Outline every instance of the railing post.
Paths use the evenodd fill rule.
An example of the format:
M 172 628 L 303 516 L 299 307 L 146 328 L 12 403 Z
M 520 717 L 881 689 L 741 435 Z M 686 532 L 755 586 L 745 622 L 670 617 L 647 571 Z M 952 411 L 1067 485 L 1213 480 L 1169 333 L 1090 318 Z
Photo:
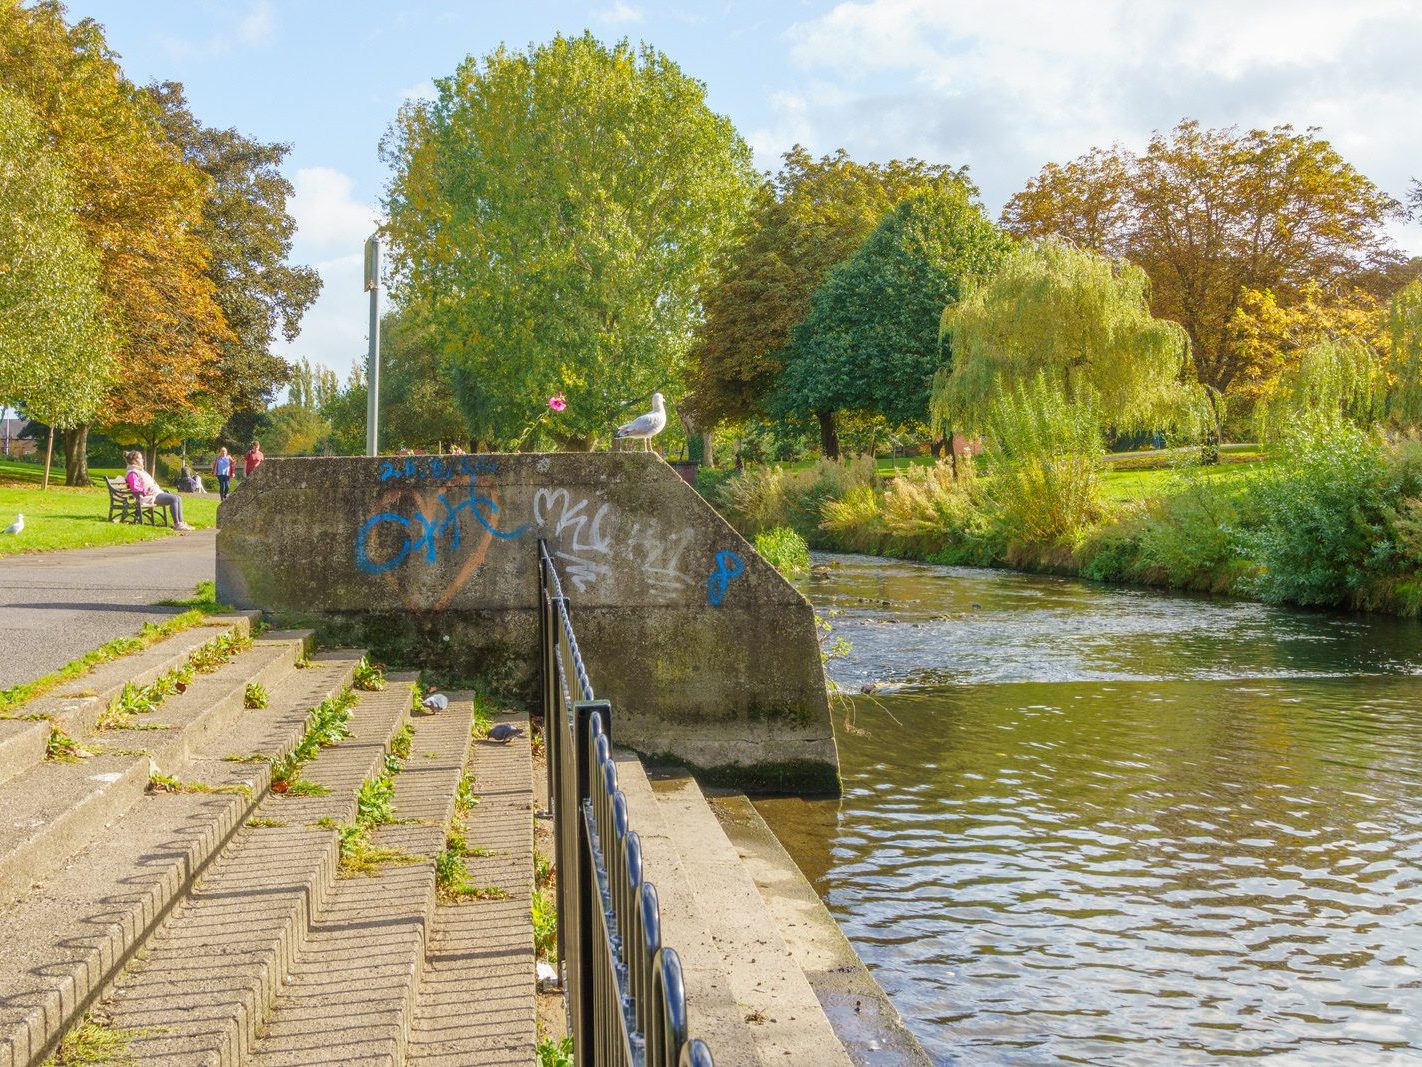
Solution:
M 575 769 L 577 806 L 568 825 L 577 835 L 575 848 L 578 859 L 575 885 L 569 887 L 576 896 L 574 907 L 578 916 L 577 929 L 569 932 L 577 945 L 576 976 L 570 973 L 567 991 L 572 1018 L 575 1049 L 595 1049 L 596 990 L 595 953 L 596 914 L 601 914 L 601 903 L 597 889 L 592 845 L 587 835 L 583 807 L 596 803 L 593 794 L 594 784 L 591 774 L 593 739 L 590 728 L 592 716 L 597 713 L 603 733 L 608 732 L 611 719 L 611 707 L 607 701 L 577 701 L 572 707 L 574 749 L 572 762 Z

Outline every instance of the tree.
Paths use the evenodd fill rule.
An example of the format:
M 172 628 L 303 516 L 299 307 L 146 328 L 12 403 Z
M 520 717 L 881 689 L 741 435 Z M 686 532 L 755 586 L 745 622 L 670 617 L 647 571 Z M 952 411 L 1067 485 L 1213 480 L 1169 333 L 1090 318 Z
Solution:
M 25 100 L 0 88 L 0 406 L 14 405 L 51 427 L 68 428 L 91 417 L 108 385 L 103 357 L 107 340 L 102 324 L 97 259 L 74 218 L 75 204 L 69 181 L 60 163 L 46 150 L 39 125 Z M 47 455 L 45 481 L 47 487 L 49 467 Z
M 1351 166 L 1313 128 L 1301 133 L 1286 125 L 1267 130 L 1207 129 L 1188 119 L 1166 134 L 1156 133 L 1143 154 L 1120 148 L 1098 149 L 1065 166 L 1052 163 L 1008 202 L 1002 218 L 1009 229 L 1023 237 L 1056 235 L 1105 254 L 1138 263 L 1150 277 L 1153 313 L 1181 323 L 1189 334 L 1197 378 L 1219 398 L 1233 390 L 1247 366 L 1232 341 L 1232 323 L 1248 292 L 1271 291 L 1281 306 L 1289 306 L 1310 283 L 1329 288 L 1376 272 L 1400 260 L 1381 227 L 1399 212 L 1398 204 Z
M 265 450 L 274 455 L 313 455 L 332 432 L 331 424 L 318 411 L 289 402 L 269 412 L 270 426 L 266 432 Z
M 1412 431 L 1422 426 L 1422 281 L 1415 281 L 1393 297 L 1388 310 L 1386 348 L 1388 353 L 1389 413 L 1395 423 Z
M 939 339 L 939 320 L 945 306 L 957 300 L 970 280 L 990 273 L 1009 243 L 961 183 L 945 183 L 912 194 L 885 217 L 849 260 L 834 268 L 812 298 L 810 314 L 794 330 L 772 404 L 785 413 L 818 415 L 822 428 L 822 453 L 828 458 L 837 458 L 838 450 L 830 414 L 841 409 L 881 414 L 893 426 L 928 417 L 930 385 L 944 355 Z
M 455 399 L 449 378 L 431 341 L 430 329 L 413 314 L 401 311 L 388 313 L 382 320 L 381 423 L 385 447 L 434 449 L 446 444 L 472 445 L 466 420 Z
M 659 390 L 674 399 L 680 391 L 685 352 L 699 312 L 697 295 L 748 207 L 755 186 L 748 148 L 727 120 L 707 108 L 705 87 L 651 46 L 604 45 L 586 33 L 517 52 L 500 49 L 482 59 L 468 58 L 452 76 L 437 80 L 437 99 L 405 106 L 381 146 L 394 172 L 385 201 L 396 299 L 426 322 L 473 435 L 506 444 L 519 439 L 554 393 L 564 392 L 569 406 L 558 422 L 565 444 L 588 447 L 623 417 L 625 405 Z
M 953 362 L 939 371 L 933 387 L 932 410 L 936 425 L 978 433 L 986 431 L 993 406 L 1005 389 L 1026 387 L 1040 377 L 1054 385 L 1069 404 L 1096 409 L 1106 423 L 1100 429 L 1158 429 L 1184 420 L 1192 408 L 1191 391 L 1187 387 L 1189 340 L 1182 326 L 1152 316 L 1149 309 L 1150 282 L 1141 268 L 1054 240 L 1025 242 L 1005 258 L 995 274 L 943 314 L 942 326 L 953 353 Z
M 317 411 L 324 409 L 339 393 L 339 381 L 334 371 L 319 364 L 313 364 L 304 358 L 291 366 L 291 375 L 289 383 L 289 404 Z
M 855 163 L 843 149 L 817 160 L 798 144 L 784 155 L 780 172 L 761 187 L 753 211 L 728 255 L 724 269 L 704 293 L 705 316 L 692 351 L 693 383 L 690 411 L 703 425 L 761 414 L 781 372 L 793 328 L 809 314 L 812 297 L 834 267 L 849 258 L 885 215 L 910 193 L 942 184 L 956 184 L 975 192 L 962 170 L 912 159 L 880 165 Z
M 264 411 L 291 371 L 285 360 L 269 351 L 279 332 L 288 342 L 296 339 L 303 315 L 320 293 L 321 280 L 317 270 L 288 263 L 296 224 L 286 207 L 295 190 L 279 170 L 291 146 L 252 140 L 236 130 L 205 127 L 190 112 L 181 84 L 166 82 L 146 89 L 154 101 L 168 141 L 187 162 L 207 176 L 211 184 L 202 206 L 202 221 L 193 231 L 209 251 L 207 274 L 232 337 L 222 342 L 215 394 L 230 415 Z
M 80 226 L 98 258 L 100 291 L 113 346 L 93 353 L 95 370 L 113 382 L 102 408 L 105 421 L 141 423 L 155 413 L 188 409 L 209 381 L 222 343 L 231 338 L 208 273 L 208 253 L 197 233 L 209 180 L 166 145 L 153 99 L 125 80 L 97 22 L 87 19 L 68 27 L 62 4 L 48 0 L 22 6 L 10 0 L 0 5 L 0 85 L 28 102 L 46 136 L 49 148 L 70 177 Z M 87 422 L 66 434 L 68 483 L 87 484 Z

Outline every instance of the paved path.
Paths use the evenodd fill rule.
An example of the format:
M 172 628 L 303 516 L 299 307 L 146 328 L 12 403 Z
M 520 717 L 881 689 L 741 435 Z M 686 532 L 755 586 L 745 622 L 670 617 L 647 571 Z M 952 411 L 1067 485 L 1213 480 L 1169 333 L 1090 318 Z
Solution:
M 175 613 L 181 609 L 153 606 L 156 600 L 190 597 L 198 582 L 214 577 L 216 531 L 203 531 L 160 540 L 114 547 L 16 555 L 0 558 L 0 689 L 8 688 L 51 672 L 114 638 L 138 633 L 143 624 Z

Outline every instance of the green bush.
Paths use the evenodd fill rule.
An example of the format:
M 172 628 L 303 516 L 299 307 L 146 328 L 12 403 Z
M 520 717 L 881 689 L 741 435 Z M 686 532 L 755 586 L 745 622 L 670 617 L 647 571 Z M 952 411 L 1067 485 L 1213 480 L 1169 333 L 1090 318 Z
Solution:
M 1378 439 L 1346 423 L 1325 427 L 1302 427 L 1290 436 L 1285 460 L 1252 476 L 1245 490 L 1259 517 L 1258 525 L 1242 534 L 1243 547 L 1260 569 L 1252 580 L 1252 590 L 1267 602 L 1309 605 L 1342 604 L 1371 578 L 1393 567 L 1396 555 L 1390 534 L 1407 478 L 1404 467 L 1391 467 Z
M 754 549 L 783 575 L 788 578 L 798 578 L 809 572 L 810 562 L 809 548 L 803 537 L 788 527 L 777 527 L 757 534 L 754 539 Z

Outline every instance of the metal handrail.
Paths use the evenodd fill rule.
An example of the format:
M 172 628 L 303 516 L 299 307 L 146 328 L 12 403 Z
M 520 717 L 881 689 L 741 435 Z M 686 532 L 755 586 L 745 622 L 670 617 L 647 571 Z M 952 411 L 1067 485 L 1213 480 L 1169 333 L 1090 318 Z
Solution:
M 546 542 L 539 540 L 539 583 L 542 705 L 557 869 L 558 959 L 565 987 L 569 1026 L 579 1067 L 714 1067 L 713 1055 L 703 1041 L 690 1038 L 681 963 L 674 949 L 663 944 L 657 891 L 644 877 L 641 839 L 633 827 L 612 754 L 612 705 L 596 699 L 578 645 L 567 600 Z

